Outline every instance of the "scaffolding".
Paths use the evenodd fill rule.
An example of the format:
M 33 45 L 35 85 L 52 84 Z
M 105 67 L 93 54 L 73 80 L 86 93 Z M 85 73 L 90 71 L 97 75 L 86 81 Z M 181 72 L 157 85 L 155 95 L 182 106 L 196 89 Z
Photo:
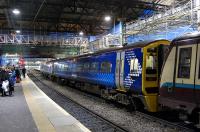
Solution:
M 89 42 L 88 48 L 90 52 L 94 52 L 98 50 L 106 49 L 112 47 L 121 47 L 122 45 L 123 38 L 122 31 L 122 22 L 121 22 L 118 24 L 116 26 L 114 22 L 114 26 L 110 31 L 100 35 L 96 36 L 95 35 L 95 40 Z
M 78 47 L 85 48 L 88 44 L 88 38 L 86 37 L 76 37 L 78 36 L 72 37 L 57 37 L 41 35 L 22 35 L 4 34 L 0 34 L 0 44 L 8 44 L 25 45 L 33 45 L 38 46 L 36 45 L 49 46 L 55 45 L 58 46 L 74 47 Z
M 118 34 L 108 34 L 101 37 L 97 39 L 96 40 L 89 43 L 89 47 L 90 51 L 94 52 L 95 51 L 104 49 L 114 47 L 121 47 L 122 45 L 122 34 L 120 33 Z
M 132 43 L 134 42 L 152 39 L 168 39 L 170 40 L 174 38 L 182 35 L 186 33 L 191 32 L 197 31 L 198 27 L 198 24 L 197 15 L 200 9 L 197 0 L 187 0 L 183 1 L 174 1 L 172 8 L 167 10 L 167 9 L 163 12 L 157 12 L 150 17 L 142 20 L 133 21 L 133 22 L 126 23 L 126 26 L 125 39 L 127 43 Z

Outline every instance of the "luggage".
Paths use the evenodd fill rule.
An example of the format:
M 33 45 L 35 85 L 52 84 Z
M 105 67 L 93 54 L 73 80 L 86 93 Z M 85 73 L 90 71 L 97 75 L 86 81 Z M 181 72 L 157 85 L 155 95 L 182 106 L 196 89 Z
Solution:
M 20 83 L 20 79 L 21 80 L 18 76 L 16 79 L 16 83 Z
M 1 90 L 2 94 L 2 96 L 6 96 L 6 93 L 10 92 L 9 86 L 9 82 L 10 81 L 6 80 L 2 82 Z
M 2 85 L 2 89 L 6 92 L 10 91 L 9 90 L 9 82 L 10 81 L 6 80 L 4 81 L 3 81 Z

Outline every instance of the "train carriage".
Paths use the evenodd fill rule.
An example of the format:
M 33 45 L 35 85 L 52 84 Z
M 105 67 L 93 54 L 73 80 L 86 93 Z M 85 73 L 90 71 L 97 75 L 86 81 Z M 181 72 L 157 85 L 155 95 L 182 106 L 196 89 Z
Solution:
M 52 61 L 53 68 L 54 70 L 53 69 L 53 74 L 55 77 L 62 78 L 69 78 L 71 77 L 73 72 L 72 73 L 73 69 L 73 62 L 69 60 L 60 60 L 58 61 Z
M 170 47 L 170 51 L 167 57 L 163 66 L 162 74 L 161 75 L 160 88 L 160 92 L 159 103 L 164 106 L 182 111 L 182 113 L 189 114 L 190 119 L 191 119 L 196 122 L 198 121 L 200 109 L 199 103 L 200 105 L 200 34 L 189 34 L 182 37 L 175 39 L 172 43 Z
M 46 62 L 48 63 L 44 63 L 40 65 L 40 70 L 46 77 L 51 75 L 53 71 L 53 67 L 51 62 Z
M 82 65 L 82 67 L 77 74 L 77 79 L 93 84 L 102 85 L 100 86 L 105 86 L 109 89 L 111 89 L 116 86 L 114 82 L 116 61 L 115 62 L 116 54 L 116 53 L 112 51 L 110 52 L 108 52 L 91 55 L 88 55 L 81 57 L 76 58 L 77 64 Z
M 146 108 L 148 111 L 155 112 L 157 111 L 157 104 L 158 88 L 160 71 L 162 64 L 164 53 L 164 49 L 165 45 L 169 45 L 170 42 L 166 40 L 155 40 L 157 41 L 140 42 L 125 46 L 121 48 L 115 48 L 99 51 L 95 53 L 83 55 L 52 61 L 53 65 L 53 70 L 52 74 L 58 78 L 63 78 L 67 80 L 73 80 L 76 85 L 81 85 L 85 90 L 100 94 L 104 98 L 115 100 L 120 103 L 128 105 L 131 104 L 135 105 L 137 108 L 142 107 Z M 68 73 L 67 71 L 64 67 L 68 67 Z

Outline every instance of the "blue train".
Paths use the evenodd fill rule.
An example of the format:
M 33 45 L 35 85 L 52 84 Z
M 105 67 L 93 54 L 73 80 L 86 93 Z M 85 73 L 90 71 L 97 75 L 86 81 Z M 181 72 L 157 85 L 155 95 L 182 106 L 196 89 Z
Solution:
M 157 41 L 140 42 L 129 45 L 119 48 L 113 48 L 100 51 L 90 54 L 88 54 L 51 61 L 41 65 L 41 72 L 46 76 L 73 83 L 78 86 L 82 89 L 93 93 L 98 94 L 104 98 L 117 101 L 118 102 L 127 105 L 134 105 L 136 109 L 144 108 L 151 112 L 156 112 L 158 109 L 157 98 L 158 100 L 159 82 L 160 74 L 166 47 L 171 43 L 167 40 L 155 40 Z

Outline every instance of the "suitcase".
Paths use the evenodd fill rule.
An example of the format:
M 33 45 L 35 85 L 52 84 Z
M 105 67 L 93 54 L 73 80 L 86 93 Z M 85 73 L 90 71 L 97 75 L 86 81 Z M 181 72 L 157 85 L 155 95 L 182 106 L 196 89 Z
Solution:
M 6 92 L 10 91 L 9 90 L 9 82 L 10 81 L 6 80 L 4 81 L 3 81 L 2 85 L 2 89 Z
M 21 80 L 18 76 L 16 79 L 16 83 L 20 83 L 20 79 Z

